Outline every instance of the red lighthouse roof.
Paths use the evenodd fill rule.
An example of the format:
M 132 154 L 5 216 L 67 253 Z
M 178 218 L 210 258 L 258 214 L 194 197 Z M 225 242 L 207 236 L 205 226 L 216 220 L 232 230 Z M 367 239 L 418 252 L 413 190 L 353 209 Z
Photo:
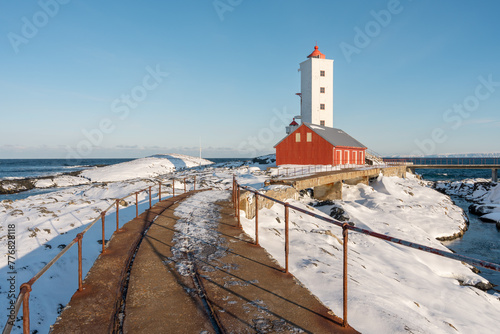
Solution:
M 295 118 L 293 118 L 293 121 L 288 125 L 291 126 L 298 126 L 299 125 L 295 120 Z
M 318 50 L 318 46 L 316 44 L 315 49 L 307 58 L 316 58 L 325 59 L 325 55 Z

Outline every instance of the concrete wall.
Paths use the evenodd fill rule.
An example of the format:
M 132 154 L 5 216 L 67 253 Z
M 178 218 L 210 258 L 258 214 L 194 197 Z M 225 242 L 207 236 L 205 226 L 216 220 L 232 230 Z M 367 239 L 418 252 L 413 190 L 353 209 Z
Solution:
M 391 167 L 377 167 L 368 169 L 354 170 L 336 171 L 328 174 L 314 175 L 291 179 L 281 180 L 271 180 L 270 184 L 277 184 L 288 185 L 298 190 L 313 188 L 314 190 L 314 198 L 322 200 L 342 200 L 342 183 L 353 185 L 360 183 L 368 184 L 370 178 L 378 177 L 381 172 L 385 176 L 394 176 L 402 178 L 406 178 L 406 166 L 393 166 Z
M 381 171 L 384 176 L 396 176 L 401 178 L 405 178 L 406 176 L 406 170 L 407 170 L 406 166 L 395 166 L 393 167 L 388 167 L 382 168 L 382 170 Z
M 242 190 L 240 196 L 240 210 L 244 210 L 246 219 L 253 219 L 255 216 L 255 197 L 253 193 L 246 191 Z M 270 197 L 281 201 L 285 201 L 288 199 L 298 199 L 299 196 L 297 190 L 292 187 L 283 187 L 279 188 L 276 188 L 265 192 L 261 191 L 260 193 L 264 194 Z M 276 203 L 261 196 L 258 199 L 258 204 L 259 210 L 263 208 L 270 208 Z
M 324 201 L 325 200 L 341 200 L 342 198 L 342 187 L 343 183 L 341 182 L 334 182 L 334 183 L 318 186 L 313 188 L 314 192 L 314 198 L 320 200 Z
M 359 183 L 368 184 L 370 178 L 376 177 L 381 173 L 385 176 L 395 176 L 403 178 L 406 177 L 406 166 L 395 166 L 393 167 L 385 167 L 361 170 L 354 170 L 343 172 L 339 172 L 329 175 L 306 177 L 300 180 L 290 181 L 289 185 L 275 188 L 262 193 L 272 198 L 282 201 L 289 199 L 298 199 L 299 196 L 298 191 L 304 189 L 313 188 L 314 192 L 314 198 L 321 200 L 342 200 L 342 184 L 345 183 L 350 185 L 354 185 Z M 255 198 L 253 193 L 246 191 L 241 191 L 240 198 L 240 210 L 243 210 L 247 219 L 253 219 L 255 216 Z M 271 208 L 275 202 L 259 196 L 259 210 L 263 208 Z

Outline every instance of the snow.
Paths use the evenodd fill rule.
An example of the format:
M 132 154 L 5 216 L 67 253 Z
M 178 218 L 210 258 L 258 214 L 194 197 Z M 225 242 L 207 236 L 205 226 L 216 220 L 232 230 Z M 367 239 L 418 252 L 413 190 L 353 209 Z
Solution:
M 196 188 L 210 188 L 214 190 L 199 193 L 183 202 L 175 211 L 180 218 L 177 228 L 185 232 L 188 238 L 178 239 L 180 256 L 187 251 L 198 252 L 203 245 L 192 242 L 198 238 L 213 238 L 204 225 L 194 229 L 191 223 L 204 215 L 211 219 L 215 201 L 228 198 L 234 173 L 241 184 L 261 189 L 272 174 L 265 169 L 273 166 L 272 157 L 246 163 L 236 162 L 200 166 L 198 158 L 185 157 L 181 163 L 163 156 L 154 156 L 122 164 L 85 171 L 86 183 L 80 184 L 71 178 L 54 181 L 57 186 L 67 187 L 51 193 L 14 201 L 0 201 L 0 249 L 7 250 L 7 226 L 12 223 L 16 228 L 16 291 L 49 261 L 82 230 L 116 199 L 162 181 L 171 185 L 171 178 L 176 177 L 176 192 L 185 186 L 180 180 L 186 178 L 187 189 L 193 189 L 193 177 L 196 176 Z M 349 239 L 349 324 L 364 333 L 410 332 L 417 333 L 495 332 L 500 306 L 499 298 L 467 285 L 486 281 L 461 263 L 351 232 Z M 429 188 L 415 178 L 404 179 L 381 177 L 371 185 L 344 186 L 344 200 L 313 208 L 307 204 L 318 204 L 315 200 L 305 197 L 298 201 L 290 199 L 290 203 L 328 217 L 333 206 L 340 206 L 356 226 L 446 250 L 435 238 L 454 234 L 464 226 L 461 210 L 452 203 L 448 197 Z M 337 315 L 342 315 L 342 236 L 340 228 L 291 210 L 290 271 Z M 30 302 L 32 329 L 44 334 L 77 289 L 76 248 L 72 248 L 33 285 Z M 275 204 L 271 209 L 264 209 L 259 212 L 260 242 L 273 257 L 283 265 L 284 257 L 284 237 L 283 208 Z M 83 242 L 83 271 L 85 276 L 99 254 L 101 232 L 99 223 L 85 235 Z M 135 216 L 135 197 L 128 197 L 127 206 L 120 209 L 120 226 Z M 7 285 L 4 280 L 0 285 L 0 309 L 6 310 L 9 302 Z M 115 227 L 115 213 L 111 211 L 106 217 L 106 238 L 110 239 Z M 8 277 L 7 257 L 5 251 L 0 260 L 0 277 Z M 139 213 L 149 206 L 147 194 L 143 191 L 139 196 Z M 242 213 L 242 223 L 246 232 L 253 237 L 253 221 L 245 219 Z M 495 200 L 500 196 L 500 189 L 483 193 L 484 198 Z M 172 192 L 170 187 L 162 187 L 164 199 Z M 189 262 L 178 268 L 189 275 Z M 20 333 L 21 321 L 17 321 L 13 333 Z M 159 200 L 154 186 L 153 203 Z M 47 181 L 39 186 L 53 186 Z
M 487 196 L 484 197 L 485 202 L 487 203 L 500 204 L 500 184 L 497 185 L 497 186 L 492 189 L 488 192 Z
M 166 155 L 156 155 L 149 157 L 122 163 L 83 171 L 80 175 L 94 182 L 110 182 L 128 180 L 140 178 L 150 178 L 169 173 L 182 168 L 187 168 L 212 164 L 209 160 L 191 157 L 179 154 L 170 154 Z
M 213 246 L 222 244 L 223 240 L 217 232 L 217 221 L 220 216 L 217 211 L 215 204 L 216 201 L 228 200 L 230 197 L 230 193 L 226 191 L 216 191 L 212 190 L 198 193 L 184 201 L 175 209 L 174 214 L 180 218 L 175 225 L 176 232 L 173 239 L 174 247 L 172 248 L 173 258 L 168 260 L 176 262 L 176 269 L 181 275 L 186 276 L 193 274 L 193 263 L 191 259 L 187 254 L 191 254 L 198 259 L 206 257 L 220 257 L 224 252 L 219 249 L 218 251 L 211 251 L 207 249 Z

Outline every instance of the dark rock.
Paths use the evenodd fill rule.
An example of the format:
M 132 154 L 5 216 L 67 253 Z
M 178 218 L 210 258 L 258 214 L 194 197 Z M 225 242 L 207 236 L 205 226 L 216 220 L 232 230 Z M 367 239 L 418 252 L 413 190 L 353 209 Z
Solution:
M 337 204 L 334 201 L 330 200 L 327 200 L 323 201 L 319 201 L 310 203 L 311 206 L 315 207 L 319 207 L 328 205 L 330 206 L 334 206 Z
M 479 219 L 484 222 L 487 223 L 498 223 L 496 224 L 500 223 L 496 220 L 490 219 L 486 217 L 482 216 L 480 216 Z
M 303 197 L 307 197 L 314 198 L 314 190 L 311 188 L 307 188 L 309 189 L 304 189 L 299 191 L 300 196 Z M 314 205 L 318 202 L 314 202 L 313 201 L 312 206 L 316 206 Z
M 351 220 L 350 219 L 350 218 L 343 208 L 339 206 L 335 206 L 331 209 L 330 214 L 330 216 L 335 219 L 342 222 Z
M 50 179 L 53 180 L 56 176 L 52 175 L 53 176 L 43 176 L 31 178 L 18 179 L 14 179 L 0 180 L 0 194 L 13 194 L 30 190 L 34 189 L 37 181 L 40 180 Z M 57 176 L 62 176 L 66 175 L 73 176 L 79 176 L 82 171 L 75 171 L 73 172 L 63 173 Z
M 0 194 L 12 194 L 24 191 L 30 190 L 36 187 L 34 185 L 36 179 L 31 179 L 27 178 L 29 179 L 22 179 L 4 180 L 0 180 Z
M 493 206 L 478 204 L 471 204 L 469 207 L 469 212 L 480 216 L 483 215 L 494 212 L 497 207 Z
M 252 159 L 251 162 L 257 164 L 262 164 L 266 165 L 268 164 L 272 164 L 276 162 L 276 158 L 275 155 L 271 155 L 269 156 L 265 156 L 257 157 Z
M 477 267 L 473 266 L 471 267 L 471 271 L 477 274 L 481 273 L 481 272 Z
M 460 285 L 463 286 L 472 286 L 483 291 L 486 291 L 491 289 L 495 286 L 489 282 L 483 283 L 485 282 L 480 282 L 473 285 L 471 284 L 467 284 L 460 280 L 458 280 Z

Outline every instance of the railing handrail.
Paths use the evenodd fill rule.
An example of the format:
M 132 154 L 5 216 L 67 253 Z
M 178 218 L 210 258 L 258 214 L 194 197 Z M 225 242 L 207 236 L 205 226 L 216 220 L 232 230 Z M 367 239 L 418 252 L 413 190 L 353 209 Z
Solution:
M 94 226 L 99 220 L 103 219 L 103 212 L 105 216 L 116 204 L 117 218 L 117 229 L 118 227 L 118 216 L 119 202 L 129 197 L 145 191 L 149 192 L 149 197 L 150 207 L 151 209 L 151 191 L 154 184 L 159 186 L 159 195 L 161 199 L 161 185 L 168 185 L 160 181 L 148 179 L 144 179 L 141 181 L 148 181 L 153 183 L 153 185 L 133 192 L 121 198 L 114 199 L 112 204 L 100 213 L 92 222 L 88 224 L 82 232 L 78 233 L 76 237 L 67 245 L 27 282 L 20 286 L 20 292 L 16 300 L 13 317 L 17 318 L 19 310 L 27 293 L 29 298 L 29 293 L 33 284 L 55 263 L 73 246 L 77 243 L 79 238 L 81 240 L 88 230 Z M 29 332 L 29 312 L 27 316 L 23 315 L 23 333 Z M 11 332 L 12 328 L 10 317 L 9 316 L 7 322 L 1 334 L 8 334 Z M 179 179 L 174 177 L 170 179 L 172 182 L 172 195 L 175 196 L 175 191 L 174 187 L 175 181 Z M 196 189 L 196 176 L 194 176 L 194 185 L 193 189 Z M 81 275 L 78 279 L 81 285 Z M 103 238 L 102 242 L 104 247 L 105 240 Z M 186 178 L 183 178 L 185 186 Z M 186 192 L 186 187 L 183 188 Z M 135 206 L 138 206 L 137 201 Z M 27 325 L 28 330 L 25 329 Z
M 497 264 L 469 257 L 450 252 L 448 252 L 431 247 L 412 242 L 406 240 L 393 237 L 365 229 L 359 228 L 348 223 L 347 229 L 394 243 L 400 244 L 412 248 L 442 256 L 459 261 L 466 262 L 470 264 L 480 266 L 484 268 L 493 270 L 500 271 L 500 264 Z M 238 186 L 259 196 L 266 198 L 284 206 L 286 205 L 291 209 L 298 211 L 313 217 L 335 225 L 342 228 L 347 222 L 341 222 L 332 218 L 325 217 L 314 213 L 308 210 L 303 209 L 276 199 L 261 193 L 246 186 L 243 186 L 238 184 Z
M 258 213 L 259 207 L 257 197 L 263 197 L 284 206 L 285 210 L 285 272 L 288 273 L 289 233 L 289 209 L 291 209 L 332 224 L 342 228 L 343 242 L 343 315 L 342 324 L 344 327 L 348 326 L 347 319 L 347 284 L 348 286 L 347 275 L 348 266 L 347 262 L 348 236 L 349 230 L 394 243 L 429 253 L 442 256 L 453 260 L 460 261 L 473 265 L 497 271 L 500 271 L 500 264 L 493 263 L 445 251 L 394 237 L 354 226 L 354 224 L 347 222 L 341 222 L 330 217 L 326 217 L 273 198 L 257 191 L 247 186 L 240 185 L 237 181 L 235 175 L 233 175 L 233 202 L 238 222 L 238 225 L 241 229 L 240 212 L 240 188 L 248 191 L 254 194 L 256 198 L 255 203 L 255 227 L 256 239 L 255 244 L 258 245 Z
M 442 256 L 452 259 L 469 263 L 470 264 L 479 266 L 496 271 L 500 271 L 500 265 L 481 260 L 476 259 L 450 252 L 448 252 L 431 247 L 412 242 L 387 235 L 364 229 L 348 224 L 347 229 L 363 234 L 406 246 L 412 248 Z M 342 228 L 346 222 L 341 222 L 337 220 L 319 215 L 312 212 L 281 201 L 260 193 L 246 186 L 243 186 L 238 184 L 238 186 L 259 196 L 266 198 L 282 205 L 288 205 L 289 208 L 303 213 L 313 217 L 335 225 Z
M 500 166 L 500 157 L 439 157 L 409 157 L 403 158 L 383 158 L 384 162 L 410 162 L 417 165 L 457 165 L 464 166 L 471 165 L 469 166 L 490 165 L 496 165 Z
M 375 168 L 389 167 L 400 166 L 411 166 L 413 162 L 393 161 L 385 161 L 384 159 L 383 163 L 379 163 L 374 165 L 360 164 L 352 164 L 330 165 L 301 165 L 295 166 L 291 165 L 279 167 L 276 169 L 278 170 L 277 175 L 272 177 L 278 177 L 282 176 L 287 177 L 296 177 L 301 176 L 312 175 L 317 173 L 328 172 L 341 171 L 345 169 L 355 168 L 361 168 L 365 169 L 370 168 L 374 169 Z

